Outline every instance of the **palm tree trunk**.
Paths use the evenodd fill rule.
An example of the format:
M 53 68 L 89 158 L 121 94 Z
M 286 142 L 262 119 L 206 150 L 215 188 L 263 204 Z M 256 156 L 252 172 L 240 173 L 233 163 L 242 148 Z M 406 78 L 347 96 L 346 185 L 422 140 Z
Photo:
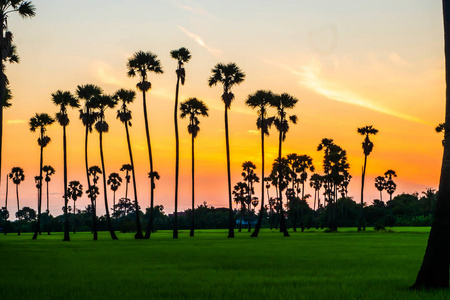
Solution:
M 5 208 L 7 211 L 8 195 L 8 174 L 6 177 L 6 188 L 5 203 Z M 4 235 L 7 235 L 7 231 L 5 227 L 4 230 Z M 5 221 L 7 221 L 6 219 Z
M 128 179 L 127 179 L 129 175 L 129 171 L 127 169 L 126 171 L 126 186 L 125 195 L 125 199 L 129 199 L 127 198 L 128 194 Z
M 380 191 L 380 201 L 382 201 L 382 191 Z
M 136 183 L 134 164 L 132 153 L 131 144 L 127 122 L 125 122 L 125 126 L 127 139 L 128 150 L 129 152 L 130 162 L 132 166 L 133 186 L 134 190 L 135 202 L 136 225 L 136 231 L 135 239 L 143 239 L 144 237 L 142 233 L 141 225 L 140 220 L 140 215 L 137 192 Z M 115 191 L 114 193 L 114 198 L 115 196 Z M 115 198 L 114 201 L 115 203 Z
M 49 192 L 48 190 L 49 184 L 48 180 L 46 183 L 46 194 L 47 198 L 46 196 L 47 200 L 47 213 L 49 210 Z
M 177 218 L 178 200 L 178 192 L 179 170 L 179 144 L 178 121 L 177 113 L 178 109 L 178 100 L 179 86 L 180 76 L 177 75 L 176 93 L 175 97 L 174 118 L 175 134 L 176 144 L 176 148 L 175 181 L 175 204 L 174 219 L 173 238 L 176 239 L 178 238 L 178 222 Z
M 85 164 L 87 179 L 88 187 L 88 191 L 92 190 L 91 189 L 91 184 L 88 169 L 89 169 L 88 164 L 88 140 L 89 128 L 90 127 L 86 126 L 85 135 Z M 92 214 L 92 222 L 93 240 L 97 240 L 98 239 L 97 228 L 96 207 L 96 200 L 93 198 L 91 198 Z M 88 114 L 90 113 L 88 110 Z
M 143 91 L 143 103 L 144 117 L 146 133 L 146 138 L 148 149 L 149 158 L 150 166 L 150 174 L 153 174 L 153 163 L 151 146 L 150 139 L 147 111 L 146 98 L 145 91 Z M 146 229 L 145 239 L 149 239 L 151 235 L 151 233 L 153 229 L 153 216 L 154 194 L 154 180 L 153 176 L 150 176 L 151 178 L 150 205 L 150 212 L 149 221 L 147 225 L 147 231 Z
M 361 230 L 362 227 L 365 232 L 365 223 L 363 211 L 363 199 L 364 193 L 363 195 L 364 189 L 365 175 L 366 171 L 367 155 L 365 155 L 364 164 L 362 175 L 361 190 L 361 195 L 360 214 L 360 218 L 359 222 L 358 231 L 362 231 Z
M 261 193 L 261 206 L 259 214 L 257 223 L 251 237 L 258 237 L 259 232 L 262 225 L 262 221 L 264 205 L 264 190 L 265 186 L 264 181 L 264 170 L 265 166 L 264 162 L 265 158 L 264 145 L 264 132 L 263 128 L 260 129 L 261 133 L 261 144 L 262 162 Z M 261 124 L 264 125 L 264 118 L 262 115 L 261 120 L 262 120 Z
M 104 199 L 105 203 L 106 217 L 108 229 L 113 240 L 117 240 L 118 239 L 112 227 L 109 211 L 108 203 L 107 198 L 107 186 L 106 173 L 105 168 L 103 151 L 102 134 L 102 130 L 100 130 L 99 134 L 100 148 L 100 152 L 102 168 L 103 183 L 104 189 Z M 103 118 L 101 118 L 101 123 L 103 120 Z
M 50 235 L 49 213 L 49 193 L 48 189 L 49 187 L 49 183 L 50 182 L 46 181 L 46 186 L 47 202 L 47 220 L 46 224 L 47 230 L 48 235 Z
M 225 126 L 226 144 L 227 166 L 228 191 L 229 205 L 229 227 L 228 238 L 234 238 L 234 225 L 232 205 L 231 183 L 231 179 L 230 160 L 229 137 L 228 122 L 228 109 L 225 103 Z
M 73 221 L 74 219 L 73 224 L 73 233 L 76 234 L 76 222 L 77 224 L 76 219 L 76 202 L 74 199 L 74 212 Z
M 195 194 L 194 190 L 195 186 L 195 178 L 194 173 L 195 175 L 194 169 L 195 171 L 194 158 L 194 144 L 195 138 L 193 134 L 192 133 L 192 138 L 191 136 L 192 141 L 191 145 L 192 149 L 191 149 L 192 154 L 191 158 L 192 162 L 192 168 L 191 172 L 192 180 L 192 189 L 191 187 L 192 193 L 192 208 L 191 221 L 190 236 L 193 237 L 194 235 L 195 220 L 194 216 L 195 208 L 194 210 L 195 200 Z
M 67 174 L 67 147 L 66 130 L 66 126 L 63 126 L 63 156 L 64 163 L 63 161 L 64 167 L 63 165 L 64 179 L 64 196 L 65 210 L 64 214 L 65 216 L 64 237 L 63 241 L 70 241 L 69 230 L 69 222 L 68 205 L 68 201 L 69 201 L 67 193 L 67 187 L 68 183 Z
M 284 218 L 283 205 L 282 197 L 281 182 L 281 177 L 279 173 L 279 184 L 278 182 L 279 188 L 280 208 L 279 207 L 280 213 L 280 231 L 282 231 L 285 237 L 289 237 L 290 236 L 287 230 L 285 216 Z M 281 163 L 282 145 L 282 133 L 280 130 L 279 137 L 279 144 L 278 159 L 279 163 Z
M 42 192 L 42 178 L 43 158 L 43 146 L 40 146 L 40 160 L 39 179 L 39 183 L 40 189 L 39 187 L 38 204 L 38 217 L 35 232 L 32 238 L 33 240 L 37 239 L 37 236 L 40 231 L 41 216 Z M 41 132 L 40 136 L 42 141 L 44 136 L 44 132 L 42 126 L 41 128 Z
M 17 203 L 18 213 L 20 209 L 19 200 L 18 185 L 19 184 L 16 184 L 16 193 Z M 20 235 L 20 220 L 19 218 L 18 227 L 18 235 Z
M 4 51 L 0 51 L 0 171 L 1 171 L 2 153 L 3 128 L 3 114 L 4 102 L 6 91 L 6 80 L 4 72 L 5 68 L 4 63 Z M 0 48 L 3 49 L 4 37 L 4 28 L 6 19 L 4 19 L 3 21 L 2 19 L 2 24 L 0 30 Z M 0 181 L 1 179 L 1 172 L 0 173 Z M 4 11 L 3 13 L 2 11 L 2 17 L 3 15 Z

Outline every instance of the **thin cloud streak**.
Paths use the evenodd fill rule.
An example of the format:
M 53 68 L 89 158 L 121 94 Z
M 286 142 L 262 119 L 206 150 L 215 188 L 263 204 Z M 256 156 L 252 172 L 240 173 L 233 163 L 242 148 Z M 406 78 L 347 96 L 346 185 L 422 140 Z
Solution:
M 14 119 L 16 120 L 6 120 L 6 123 L 9 124 L 23 124 L 27 122 L 26 120 Z
M 202 47 L 212 54 L 217 57 L 220 57 L 222 54 L 222 50 L 208 46 L 201 37 L 195 34 L 190 32 L 183 27 L 181 26 L 177 26 L 179 29 L 189 37 L 193 39 L 196 42 Z
M 180 2 L 176 2 L 176 6 L 183 10 L 184 10 L 197 15 L 204 16 L 216 19 L 218 19 L 218 17 L 214 15 L 202 7 L 197 4 L 193 2 L 190 2 L 191 5 L 187 5 Z

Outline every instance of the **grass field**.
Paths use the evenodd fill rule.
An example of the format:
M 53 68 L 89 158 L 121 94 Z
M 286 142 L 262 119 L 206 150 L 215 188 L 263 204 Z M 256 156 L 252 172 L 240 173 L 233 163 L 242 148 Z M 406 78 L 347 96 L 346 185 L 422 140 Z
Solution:
M 396 233 L 377 233 L 370 230 L 364 233 L 358 233 L 353 229 L 343 229 L 338 233 L 325 233 L 315 230 L 293 233 L 289 239 L 274 231 L 264 230 L 258 239 L 250 238 L 248 233 L 237 233 L 236 239 L 226 239 L 226 230 L 209 230 L 197 231 L 195 238 L 190 238 L 187 231 L 181 231 L 179 240 L 173 240 L 170 232 L 161 231 L 153 234 L 150 240 L 135 241 L 132 234 L 118 234 L 119 241 L 112 241 L 106 232 L 99 233 L 99 241 L 94 242 L 90 233 L 71 234 L 72 242 L 62 242 L 63 234 L 42 235 L 35 241 L 31 240 L 31 234 L 0 236 L 0 299 L 236 299 L 446 299 L 450 299 L 450 291 L 426 292 L 411 292 L 407 289 L 414 281 L 422 260 L 427 241 L 429 228 L 394 228 Z

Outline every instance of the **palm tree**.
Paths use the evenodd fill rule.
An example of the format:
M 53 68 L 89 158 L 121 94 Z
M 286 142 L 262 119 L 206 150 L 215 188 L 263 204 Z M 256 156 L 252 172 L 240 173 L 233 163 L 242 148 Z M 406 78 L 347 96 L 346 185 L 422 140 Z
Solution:
M 147 72 L 153 72 L 157 74 L 162 74 L 163 71 L 160 65 L 160 62 L 155 54 L 148 52 L 138 51 L 129 59 L 127 64 L 128 72 L 128 76 L 133 77 L 139 74 L 141 81 L 137 85 L 138 90 L 142 91 L 143 97 L 143 106 L 146 135 L 150 166 L 150 173 L 154 172 L 149 130 L 148 122 L 146 98 L 146 93 L 151 87 L 151 83 L 147 79 Z M 150 206 L 151 208 L 150 213 L 150 217 L 145 236 L 146 239 L 150 238 L 151 232 L 153 228 L 153 216 L 154 194 L 153 188 L 151 187 Z M 151 185 L 152 187 L 155 185 L 153 181 L 154 177 L 150 175 Z
M 380 201 L 382 201 L 382 191 L 385 189 L 386 185 L 386 181 L 384 177 L 383 176 L 379 176 L 375 178 L 375 186 L 380 193 Z
M 245 209 L 245 201 L 247 198 L 246 194 L 248 193 L 248 186 L 246 182 L 238 182 L 234 187 L 233 192 L 232 192 L 234 196 L 234 200 L 237 205 L 240 204 L 240 213 L 239 228 L 238 232 L 241 232 L 242 228 L 242 223 L 243 213 Z
M 5 61 L 9 61 L 10 63 L 19 62 L 19 59 L 16 53 L 16 46 L 12 44 L 12 33 L 8 29 L 8 18 L 11 13 L 17 12 L 23 18 L 35 16 L 35 8 L 31 1 L 19 0 L 4 0 L 0 2 L 0 14 L 2 23 L 0 27 L 0 43 L 1 47 L 0 52 L 0 60 L 1 64 L 0 71 L 0 140 L 0 171 L 1 169 L 1 157 L 3 125 L 3 108 L 8 106 L 8 95 L 10 95 L 7 85 L 8 85 L 8 80 L 5 74 Z
M 124 171 L 126 172 L 125 177 L 126 182 L 125 195 L 125 199 L 127 199 L 128 191 L 128 184 L 130 183 L 131 175 L 130 177 L 129 172 L 133 170 L 133 167 L 129 164 L 123 164 L 120 170 L 120 171 Z
M 116 206 L 115 199 L 115 194 L 119 187 L 120 187 L 122 180 L 122 179 L 119 174 L 114 172 L 115 173 L 111 173 L 108 177 L 107 183 L 110 187 L 110 188 L 113 192 L 113 217 L 115 214 L 115 210 Z
M 250 216 L 251 210 L 250 206 L 252 202 L 252 196 L 254 193 L 253 183 L 255 182 L 259 182 L 259 178 L 255 173 L 254 171 L 256 168 L 255 164 L 250 161 L 247 161 L 242 164 L 243 171 L 242 174 L 244 181 L 246 181 L 248 186 L 247 193 L 247 197 L 246 202 L 248 206 L 248 232 L 251 232 Z
M 262 162 L 261 173 L 262 171 L 261 180 L 262 180 L 261 187 L 261 206 L 259 214 L 257 223 L 251 237 L 258 237 L 259 232 L 262 224 L 262 220 L 264 204 L 264 182 L 265 178 L 264 175 L 265 161 L 264 140 L 265 135 L 269 135 L 269 129 L 273 122 L 274 118 L 267 118 L 267 107 L 273 102 L 274 94 L 270 91 L 259 90 L 254 93 L 256 94 L 249 95 L 246 101 L 246 105 L 252 108 L 257 109 L 258 116 L 256 124 L 261 133 L 261 150 Z
M 49 188 L 48 190 L 49 183 L 51 180 L 51 174 L 52 176 L 55 172 L 55 170 L 52 166 L 48 165 L 44 165 L 46 166 L 43 166 L 43 172 L 45 172 L 45 179 L 47 188 L 46 193 L 47 191 L 47 209 L 46 211 L 48 214 L 49 210 Z
M 384 188 L 390 196 L 390 200 L 392 200 L 392 195 L 395 190 L 397 185 L 395 183 L 392 179 L 393 177 L 397 177 L 397 175 L 395 171 L 393 170 L 389 170 L 384 173 L 385 179 L 385 186 Z
M 369 135 L 376 135 L 379 131 L 371 125 L 369 126 L 362 127 L 357 129 L 357 132 L 365 137 L 364 142 L 363 140 L 362 146 L 364 154 L 364 164 L 362 173 L 361 190 L 361 195 L 360 214 L 360 218 L 358 227 L 358 231 L 362 231 L 361 230 L 362 227 L 365 232 L 365 222 L 364 218 L 363 209 L 364 188 L 366 168 L 368 154 L 369 156 L 373 149 L 373 143 L 369 140 Z
M 98 174 L 102 174 L 101 168 L 95 165 L 88 168 L 88 173 L 89 183 L 90 181 L 90 177 L 92 177 L 92 185 L 90 185 L 89 189 L 87 192 L 88 196 L 91 200 L 93 214 L 96 210 L 96 201 L 97 197 L 99 194 L 99 189 L 97 185 L 99 177 Z M 94 240 L 97 240 L 97 230 L 96 226 L 93 229 L 94 236 Z M 92 224 L 96 225 L 96 223 L 96 222 Z
M 45 135 L 46 130 L 46 126 L 51 125 L 55 120 L 45 113 L 36 114 L 36 115 L 30 119 L 30 131 L 34 132 L 39 129 L 40 136 L 38 139 L 38 143 L 40 147 L 40 170 L 39 168 L 40 186 L 42 187 L 42 183 L 43 161 L 43 148 L 46 147 L 51 140 L 48 136 Z M 41 212 L 42 196 L 42 189 L 41 187 L 39 190 L 38 203 L 38 217 L 35 232 L 32 239 L 36 239 L 39 231 L 40 231 Z
M 78 98 L 84 100 L 84 107 L 81 109 L 79 111 L 82 122 L 85 127 L 85 143 L 84 147 L 85 157 L 85 167 L 87 179 L 88 187 L 88 191 L 87 193 L 91 201 L 92 211 L 92 219 L 93 239 L 97 241 L 97 228 L 96 205 L 96 199 L 95 188 L 92 188 L 90 180 L 88 162 L 88 136 L 91 131 L 92 133 L 92 127 L 98 118 L 98 113 L 94 111 L 96 105 L 93 100 L 96 97 L 102 93 L 102 89 L 95 85 L 89 84 L 77 86 L 76 94 Z
M 150 178 L 151 182 L 151 193 L 153 193 L 153 191 L 156 187 L 156 183 L 155 180 L 159 180 L 160 178 L 160 176 L 158 172 L 157 171 L 153 171 L 148 173 L 148 178 Z M 153 213 L 154 212 L 150 211 L 149 222 L 152 222 L 153 218 Z M 147 230 L 146 235 L 150 236 L 150 233 L 148 233 L 148 228 Z M 153 231 L 153 226 L 152 229 Z M 152 206 L 151 207 L 152 209 Z
M 76 231 L 75 221 L 76 207 L 76 200 L 82 196 L 83 192 L 83 187 L 80 183 L 79 181 L 70 181 L 68 186 L 67 193 L 67 197 L 72 199 L 74 203 L 74 210 L 73 208 L 74 214 L 74 229 L 73 227 L 74 232 L 73 232 L 75 235 Z M 68 230 L 68 225 L 67 228 L 65 226 L 65 230 Z M 69 235 L 67 232 L 67 236 Z
M 20 210 L 19 199 L 19 194 L 18 187 L 22 181 L 24 181 L 25 178 L 24 171 L 22 168 L 18 167 L 13 167 L 11 171 L 8 175 L 10 179 L 12 179 L 13 182 L 16 186 L 16 194 L 17 204 L 17 208 L 18 212 Z M 19 225 L 18 231 L 18 235 L 20 235 L 20 227 Z
M 271 103 L 272 107 L 276 108 L 277 112 L 274 120 L 274 124 L 279 133 L 278 161 L 281 162 L 282 150 L 282 143 L 286 138 L 286 134 L 289 129 L 289 121 L 296 125 L 297 121 L 297 115 L 289 115 L 286 111 L 287 109 L 291 109 L 295 106 L 298 101 L 298 99 L 286 93 L 284 93 L 274 97 Z M 285 221 L 283 210 L 283 204 L 282 197 L 281 188 L 279 188 L 280 210 L 280 230 L 284 232 L 284 236 L 289 236 L 286 226 Z M 282 176 L 278 176 L 280 181 Z
M 137 191 L 135 175 L 133 158 L 130 139 L 128 126 L 132 127 L 131 121 L 132 117 L 131 112 L 126 105 L 133 102 L 135 98 L 135 93 L 134 91 L 122 89 L 116 92 L 115 96 L 118 100 L 122 102 L 121 108 L 117 112 L 117 117 L 125 126 L 129 156 L 131 165 L 123 165 L 120 171 L 126 170 L 126 191 L 125 198 L 127 198 L 127 194 L 128 184 L 130 181 L 130 177 L 128 173 L 131 169 L 132 172 L 135 201 L 134 200 L 136 215 L 136 226 L 137 232 L 135 236 L 136 239 L 140 239 L 144 238 L 141 227 L 139 211 L 139 207 L 137 195 Z
M 55 105 L 59 106 L 59 111 L 56 115 L 56 119 L 63 128 L 63 164 L 64 187 L 65 195 L 64 193 L 65 205 L 65 235 L 63 241 L 69 241 L 69 231 L 68 226 L 69 226 L 67 210 L 67 206 L 68 198 L 66 193 L 67 189 L 67 148 L 66 127 L 70 121 L 68 117 L 67 111 L 67 107 L 77 108 L 80 107 L 78 99 L 73 96 L 70 92 L 66 91 L 64 92 L 59 90 L 52 94 L 52 100 Z M 47 182 L 47 176 L 46 179 Z
M 194 167 L 194 141 L 197 135 L 200 130 L 198 116 L 208 116 L 208 108 L 204 102 L 195 98 L 190 98 L 180 104 L 180 109 L 181 113 L 180 116 L 182 118 L 189 116 L 189 120 L 188 131 L 191 136 L 191 163 L 192 167 L 191 171 L 192 181 L 192 208 L 191 221 L 190 236 L 194 236 L 194 206 L 195 202 L 194 198 L 195 194 L 194 189 L 195 184 Z
M 302 204 L 306 203 L 304 191 L 305 191 L 304 184 L 308 177 L 307 171 L 313 172 L 316 170 L 315 169 L 312 162 L 312 158 L 310 156 L 306 155 L 298 155 L 295 160 L 293 164 L 293 170 L 295 173 L 299 173 L 300 177 L 298 178 L 298 182 L 302 184 L 302 199 L 301 197 Z M 302 222 L 301 226 L 302 233 L 304 230 L 304 220 L 303 216 L 304 212 L 304 205 L 302 205 L 301 208 L 301 222 Z
M 229 229 L 228 238 L 234 238 L 234 226 L 232 204 L 231 179 L 229 139 L 228 124 L 228 110 L 230 109 L 232 100 L 234 99 L 234 95 L 231 91 L 232 87 L 243 82 L 245 75 L 238 66 L 234 63 L 225 64 L 219 63 L 212 70 L 213 75 L 209 78 L 208 83 L 210 87 L 220 82 L 223 86 L 223 90 L 222 99 L 225 105 L 225 114 L 224 118 L 225 122 L 225 133 L 226 143 L 227 163 L 228 187 L 229 209 Z
M 179 170 L 179 145 L 178 122 L 178 101 L 179 87 L 180 81 L 183 86 L 185 82 L 185 74 L 184 63 L 186 63 L 190 60 L 191 56 L 189 50 L 183 47 L 177 50 L 172 50 L 170 53 L 172 58 L 176 59 L 178 64 L 176 72 L 177 78 L 175 98 L 174 115 L 175 136 L 176 142 L 176 154 L 175 187 L 175 199 L 174 220 L 173 237 L 174 239 L 178 238 L 178 224 L 177 220 L 178 198 L 178 192 Z
M 8 197 L 8 193 L 9 177 L 7 173 L 6 178 L 6 186 L 5 201 L 5 208 L 7 211 Z
M 314 199 L 314 204 L 313 208 L 314 214 L 314 220 L 317 221 L 316 198 L 317 200 L 317 208 L 319 208 L 320 204 L 320 192 L 319 192 L 322 186 L 322 176 L 316 173 L 310 176 L 310 187 L 311 187 L 315 190 Z M 316 228 L 318 228 L 318 221 L 316 224 Z
M 113 240 L 117 240 L 118 239 L 114 231 L 111 223 L 108 205 L 107 194 L 107 184 L 105 166 L 104 162 L 103 141 L 103 133 L 107 133 L 109 130 L 109 126 L 105 119 L 105 112 L 107 108 L 114 108 L 118 101 L 112 97 L 105 95 L 99 95 L 92 100 L 97 104 L 99 117 L 98 120 L 95 124 L 95 128 L 99 135 L 100 154 L 101 160 L 103 180 L 105 206 L 108 229 Z
M 443 132 L 444 134 L 444 139 L 445 137 L 445 123 L 439 123 L 439 124 L 435 129 L 436 132 L 438 133 Z M 444 147 L 444 140 L 442 140 L 442 144 Z

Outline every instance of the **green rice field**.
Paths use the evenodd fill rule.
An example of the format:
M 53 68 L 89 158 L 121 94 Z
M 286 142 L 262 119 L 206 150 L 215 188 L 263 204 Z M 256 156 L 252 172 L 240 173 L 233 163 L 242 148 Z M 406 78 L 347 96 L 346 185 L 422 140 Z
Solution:
M 33 241 L 30 233 L 19 236 L 14 234 L 0 235 L 0 299 L 325 299 L 450 299 L 450 291 L 422 292 L 409 291 L 408 287 L 413 283 L 422 260 L 430 228 L 394 228 L 395 232 L 374 232 L 372 228 L 363 233 L 357 233 L 355 228 L 341 229 L 338 233 L 325 233 L 320 230 L 291 233 L 291 237 L 285 239 L 280 233 L 266 229 L 262 231 L 259 238 L 251 238 L 247 232 L 236 233 L 236 239 L 226 239 L 227 230 L 200 230 L 192 239 L 187 231 L 181 231 L 179 240 L 173 240 L 171 231 L 161 231 L 154 233 L 150 240 L 133 240 L 133 234 L 118 233 L 119 241 L 112 241 L 106 232 L 99 233 L 99 241 L 93 241 L 90 233 L 71 234 L 72 242 L 62 242 L 63 233 L 44 234 Z

